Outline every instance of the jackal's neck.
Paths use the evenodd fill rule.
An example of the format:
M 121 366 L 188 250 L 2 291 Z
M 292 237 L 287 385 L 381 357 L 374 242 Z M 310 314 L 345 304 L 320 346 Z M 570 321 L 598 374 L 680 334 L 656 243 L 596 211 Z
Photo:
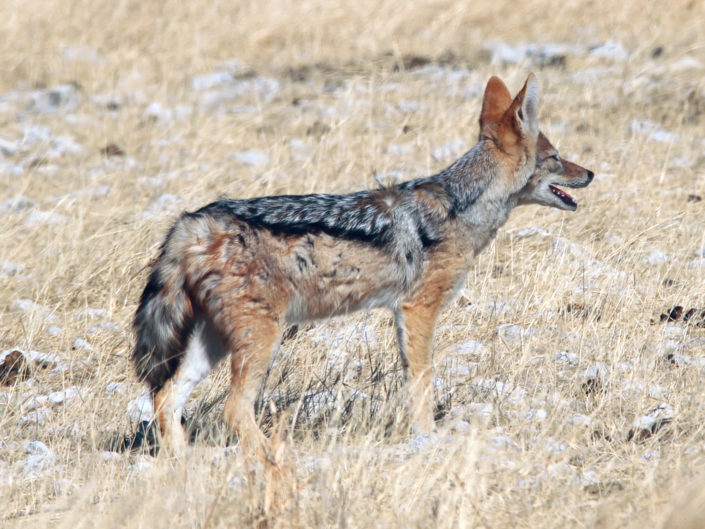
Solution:
M 462 214 L 480 198 L 494 175 L 495 168 L 493 166 L 491 156 L 483 142 L 481 142 L 444 170 L 432 178 L 441 183 L 449 195 L 451 207 L 451 216 L 457 216 Z

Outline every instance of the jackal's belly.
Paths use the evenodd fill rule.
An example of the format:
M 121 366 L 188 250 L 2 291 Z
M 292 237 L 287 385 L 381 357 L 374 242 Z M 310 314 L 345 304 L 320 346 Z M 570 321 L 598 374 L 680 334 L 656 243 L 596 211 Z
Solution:
M 413 279 L 404 263 L 400 263 L 386 251 L 372 246 L 318 236 L 312 246 L 309 241 L 307 251 L 296 250 L 294 260 L 295 265 L 290 271 L 292 294 L 285 316 L 288 322 L 297 322 L 328 317 L 376 307 L 393 307 L 406 290 Z

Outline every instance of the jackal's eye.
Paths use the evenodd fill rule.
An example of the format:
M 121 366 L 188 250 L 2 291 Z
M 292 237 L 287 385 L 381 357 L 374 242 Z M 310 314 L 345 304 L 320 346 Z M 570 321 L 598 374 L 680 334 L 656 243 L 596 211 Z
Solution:
M 560 159 L 559 155 L 556 153 L 550 156 L 551 159 L 555 161 L 559 161 Z

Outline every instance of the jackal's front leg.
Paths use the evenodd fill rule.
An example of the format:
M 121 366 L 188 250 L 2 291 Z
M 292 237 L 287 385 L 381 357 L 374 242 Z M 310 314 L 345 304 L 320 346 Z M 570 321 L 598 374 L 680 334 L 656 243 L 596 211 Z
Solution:
M 436 320 L 442 304 L 442 298 L 437 299 L 420 293 L 413 300 L 401 304 L 401 308 L 396 313 L 397 330 L 401 356 L 407 374 L 409 397 L 409 408 L 414 433 L 430 433 L 435 426 L 433 416 L 433 395 L 432 374 L 433 370 L 432 355 L 432 343 Z

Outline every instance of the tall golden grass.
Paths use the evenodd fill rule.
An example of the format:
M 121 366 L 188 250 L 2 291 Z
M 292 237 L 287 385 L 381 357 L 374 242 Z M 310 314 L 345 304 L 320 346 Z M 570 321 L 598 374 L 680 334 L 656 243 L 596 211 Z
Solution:
M 0 261 L 24 264 L 22 273 L 0 275 L 0 348 L 57 354 L 62 369 L 32 367 L 32 380 L 0 388 L 0 526 L 9 527 L 642 527 L 647 523 L 671 527 L 703 527 L 702 502 L 685 493 L 705 480 L 704 330 L 692 324 L 659 322 L 659 316 L 673 305 L 705 309 L 705 271 L 695 254 L 704 250 L 705 186 L 705 9 L 697 2 L 468 2 L 428 0 L 413 3 L 358 1 L 167 2 L 31 0 L 5 3 L 0 23 L 0 139 L 21 142 L 15 154 L 0 155 L 0 161 L 23 166 L 18 175 L 0 171 L 0 201 L 21 195 L 35 202 L 35 209 L 63 215 L 63 223 L 26 223 L 30 209 L 0 214 Z M 519 209 L 473 267 L 463 293 L 440 320 L 435 351 L 439 434 L 429 439 L 410 437 L 405 420 L 404 392 L 391 320 L 386 313 L 359 314 L 306 328 L 284 343 L 267 378 L 261 416 L 276 440 L 276 461 L 249 460 L 232 444 L 219 419 L 228 372 L 219 369 L 201 388 L 187 411 L 195 441 L 183 461 L 107 451 L 112 439 L 135 431 L 126 409 L 141 391 L 129 363 L 131 319 L 150 263 L 174 215 L 222 196 L 243 197 L 281 193 L 344 192 L 436 172 L 453 159 L 434 159 L 434 149 L 449 144 L 474 145 L 483 82 L 496 73 L 515 91 L 532 68 L 541 80 L 541 126 L 564 156 L 596 171 L 593 185 L 574 193 L 581 206 L 575 214 L 533 207 Z M 202 92 L 191 89 L 192 76 L 218 71 L 232 58 L 248 66 L 252 75 L 277 79 L 280 89 L 272 98 L 246 94 L 214 110 L 198 110 Z M 484 43 L 567 43 L 583 50 L 552 66 L 492 63 Z M 77 107 L 46 115 L 26 111 L 31 91 L 66 83 L 77 86 Z M 80 393 L 71 403 L 52 405 L 44 423 L 24 422 L 39 397 L 74 386 Z M 640 429 L 628 440 L 634 421 L 664 402 L 671 421 L 652 435 Z M 594 57 L 589 48 L 610 41 L 619 41 L 630 54 L 627 60 Z M 54 136 L 70 136 L 83 150 L 57 157 L 47 154 Z M 28 468 L 29 441 L 42 441 L 51 453 L 37 469 Z M 678 137 L 660 143 L 635 130 L 642 119 Z M 247 167 L 233 155 L 243 151 L 267 152 L 269 164 Z M 183 116 L 153 119 L 146 110 L 155 101 Z M 25 135 L 28 126 L 48 126 L 51 136 L 31 143 Z M 18 310 L 17 299 L 29 299 L 49 310 Z M 163 194 L 172 195 L 172 206 L 145 211 Z M 100 149 L 116 143 L 127 155 L 107 157 Z M 548 231 L 525 237 L 521 230 L 531 226 Z

